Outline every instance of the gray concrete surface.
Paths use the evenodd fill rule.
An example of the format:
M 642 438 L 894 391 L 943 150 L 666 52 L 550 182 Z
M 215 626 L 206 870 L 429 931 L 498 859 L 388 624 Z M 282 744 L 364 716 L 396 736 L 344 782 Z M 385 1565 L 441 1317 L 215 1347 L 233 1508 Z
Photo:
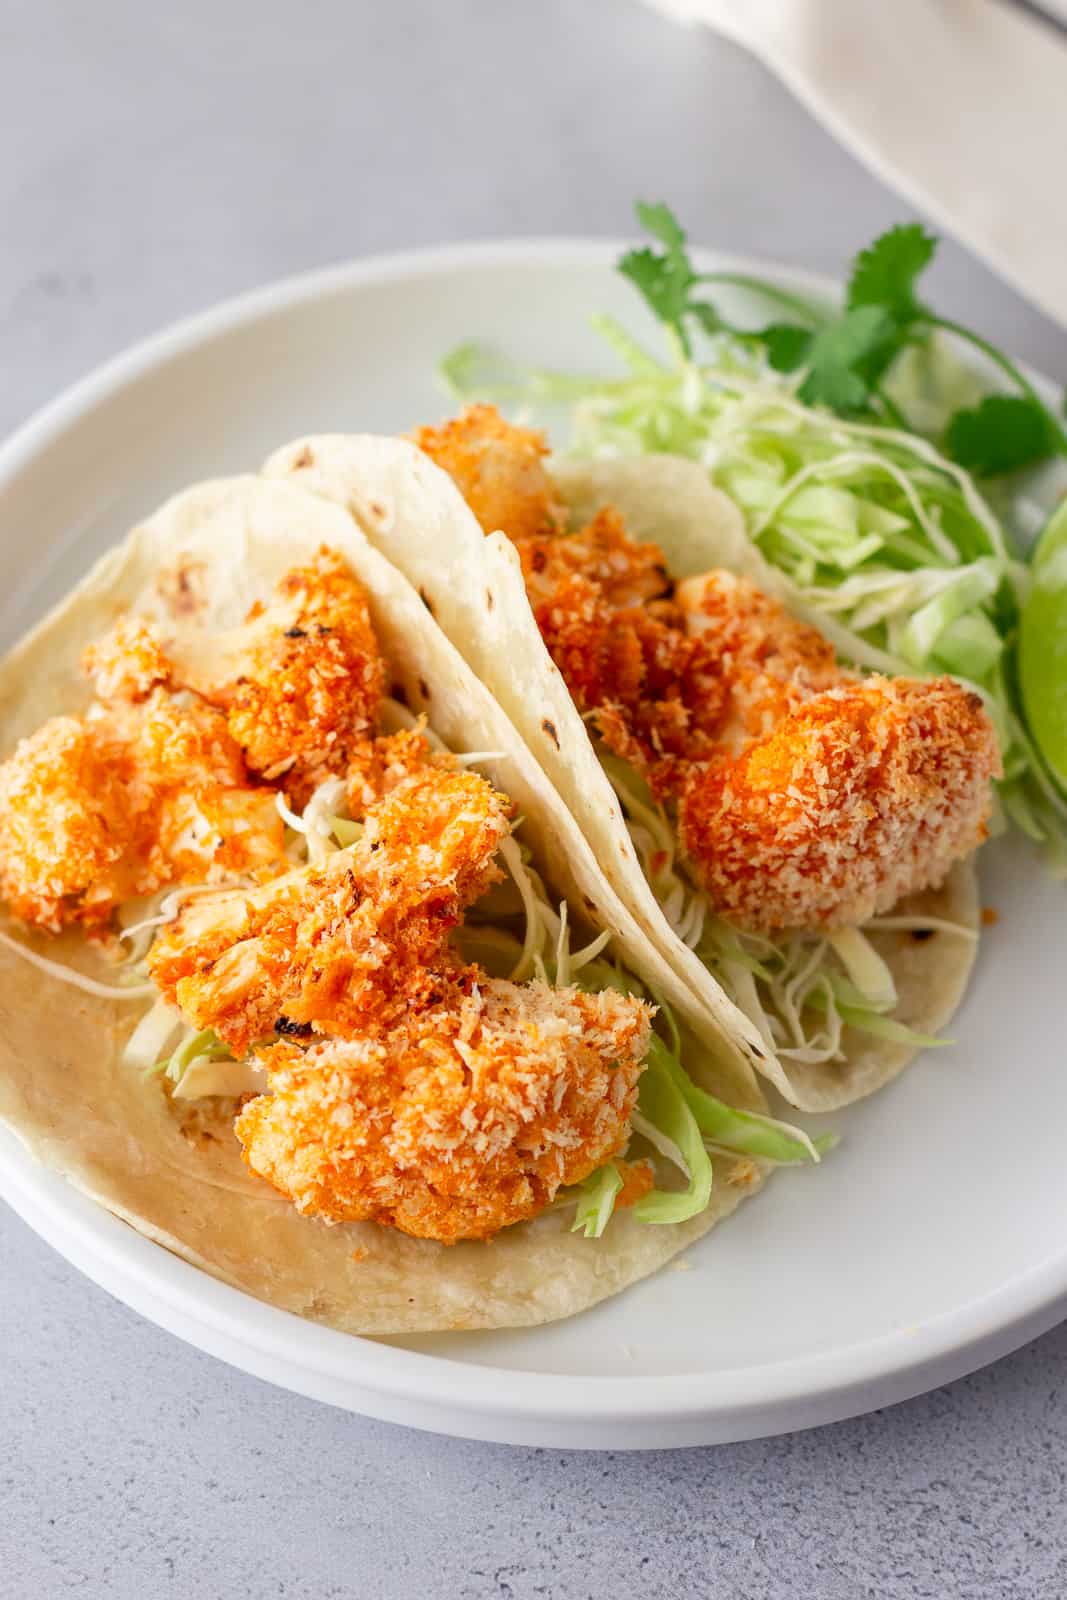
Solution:
M 472 235 L 625 231 L 632 195 L 669 196 L 701 240 L 828 269 L 906 209 L 841 152 L 759 67 L 725 42 L 673 27 L 627 0 L 388 0 L 312 0 L 285 8 L 264 0 L 189 0 L 171 9 L 122 0 L 0 0 L 0 426 L 5 429 L 100 359 L 176 316 L 273 276 L 374 250 Z M 1028 1600 L 1067 1593 L 1065 1327 L 984 1373 L 890 1412 L 789 1439 L 639 1458 L 513 1451 L 433 1438 L 341 1415 L 242 1377 L 145 1324 L 76 1275 L 6 1210 L 0 1214 L 0 1598 L 84 1596 L 406 1600 L 410 1597 L 732 1596 L 737 1600 Z M 936 287 L 958 314 L 1062 379 L 1067 375 L 1067 340 L 951 245 L 944 250 Z

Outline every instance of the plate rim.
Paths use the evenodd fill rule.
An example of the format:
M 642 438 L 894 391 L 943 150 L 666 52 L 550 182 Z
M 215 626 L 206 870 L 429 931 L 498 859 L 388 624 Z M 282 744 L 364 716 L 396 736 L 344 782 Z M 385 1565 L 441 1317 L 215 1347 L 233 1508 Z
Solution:
M 454 1431 L 506 1441 L 549 1423 L 579 1444 L 578 1431 L 610 1432 L 613 1446 L 671 1444 L 670 1429 L 697 1426 L 709 1440 L 746 1437 L 831 1421 L 919 1393 L 973 1370 L 1051 1327 L 1067 1313 L 1067 1248 L 916 1329 L 903 1328 L 823 1352 L 749 1367 L 628 1377 L 550 1373 L 481 1364 L 460 1357 L 408 1350 L 323 1327 L 225 1284 L 140 1234 L 33 1157 L 10 1130 L 0 1128 L 0 1196 L 73 1265 L 123 1299 L 110 1283 L 127 1277 L 173 1312 L 163 1326 L 196 1344 L 196 1336 L 173 1325 L 184 1319 L 253 1349 L 275 1368 L 272 1379 L 301 1391 L 301 1372 L 337 1390 L 332 1402 L 358 1409 L 344 1391 L 364 1386 L 382 1398 L 382 1417 L 418 1423 L 417 1417 L 396 1414 L 414 1403 L 466 1420 Z M 0 444 L 0 489 L 94 409 L 157 368 L 263 317 L 339 293 L 467 268 L 608 266 L 631 241 L 614 238 L 537 236 L 463 241 L 377 254 L 285 276 L 185 316 L 112 355 L 37 409 Z M 818 297 L 839 297 L 842 287 L 829 274 L 711 248 L 693 249 L 701 266 L 767 276 Z M 57 1241 L 48 1230 L 48 1220 L 62 1215 L 72 1230 Z M 297 1329 L 302 1346 L 300 1362 L 291 1356 Z M 1037 373 L 1047 393 L 1051 381 Z

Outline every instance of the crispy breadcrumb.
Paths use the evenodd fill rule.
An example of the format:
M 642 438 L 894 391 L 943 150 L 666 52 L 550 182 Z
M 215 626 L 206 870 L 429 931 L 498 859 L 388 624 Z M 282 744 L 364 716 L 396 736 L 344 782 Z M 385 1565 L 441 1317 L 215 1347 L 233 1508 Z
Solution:
M 15 915 L 55 933 L 72 921 L 101 931 L 121 902 L 179 882 L 209 882 L 232 874 L 277 871 L 283 863 L 283 831 L 270 794 L 248 787 L 239 749 L 230 737 L 223 715 L 207 706 L 178 704 L 159 689 L 141 705 L 96 706 L 85 719 L 60 717 L 43 724 L 0 768 L 0 886 Z
M 171 667 L 157 629 L 143 618 L 122 617 L 108 634 L 88 647 L 82 656 L 82 670 L 91 680 L 97 697 L 102 701 L 121 699 L 137 702 L 144 699 L 155 687 L 170 685 Z
M 563 576 L 552 596 L 536 607 L 535 616 L 543 638 L 580 711 L 586 713 L 609 748 L 663 784 L 675 761 L 710 754 L 726 707 L 726 688 L 713 651 L 698 638 L 689 638 L 665 602 L 655 609 L 638 606 L 615 608 L 603 599 L 595 581 L 576 575 Z
M 362 588 L 338 554 L 323 549 L 312 563 L 285 574 L 267 606 L 254 606 L 244 625 L 224 633 L 185 636 L 168 644 L 176 680 L 226 711 L 230 731 L 241 748 L 250 771 L 272 783 L 284 777 L 291 804 L 303 805 L 316 785 L 332 773 L 343 773 L 353 747 L 373 732 L 384 685 L 384 666 Z
M 280 1017 L 297 1030 L 354 1036 L 393 1025 L 408 1009 L 429 1005 L 457 961 L 446 941 L 467 906 L 501 875 L 493 859 L 509 827 L 507 803 L 477 773 L 428 768 L 407 778 L 366 812 L 361 839 L 317 868 L 299 870 L 261 889 L 192 902 L 157 936 L 149 956 L 149 971 L 160 989 L 199 1028 L 212 1027 L 239 1054 L 273 1032 Z
M 953 862 L 969 853 L 985 837 L 991 779 L 1000 774 L 996 736 L 980 698 L 949 678 L 927 681 L 873 677 L 816 694 L 781 720 L 770 735 L 751 741 L 738 757 L 724 755 L 690 768 L 679 808 L 682 841 L 718 909 L 748 929 L 857 924 L 890 908 L 903 896 L 941 883 Z
M 859 922 L 905 895 L 941 881 L 955 860 L 970 852 L 985 835 L 993 778 L 1001 773 L 995 731 L 980 701 L 947 678 L 932 683 L 860 677 L 838 666 L 830 642 L 745 578 L 718 571 L 683 580 L 672 592 L 661 551 L 630 539 L 617 513 L 603 509 L 581 533 L 560 536 L 562 520 L 541 526 L 551 487 L 528 479 L 523 453 L 492 408 L 480 406 L 438 432 L 441 439 L 462 438 L 466 451 L 493 450 L 495 525 L 516 542 L 538 627 L 576 702 L 607 747 L 640 770 L 661 802 L 678 807 L 682 841 L 716 908 L 753 930 Z M 437 457 L 469 498 L 470 479 L 457 452 L 442 448 Z M 527 441 L 526 450 L 544 449 L 543 441 Z
M 624 1146 L 649 1037 L 649 1007 L 610 990 L 594 995 L 533 983 L 523 986 L 483 977 L 466 991 L 449 984 L 438 1005 L 411 1015 L 384 1036 L 316 1042 L 306 1050 L 286 1041 L 260 1052 L 272 1093 L 247 1103 L 234 1124 L 249 1167 L 291 1199 L 301 1212 L 335 1221 L 371 1220 L 444 1243 L 483 1238 L 543 1211 L 561 1186 L 579 1182 Z
M 535 606 L 552 599 L 560 584 L 574 576 L 592 581 L 602 599 L 612 607 L 623 608 L 640 605 L 666 595 L 671 585 L 663 553 L 656 544 L 635 542 L 627 533 L 621 515 L 611 507 L 602 508 L 585 527 L 571 535 L 516 536 L 509 533 L 518 548 L 530 603 Z
M 491 405 L 469 405 L 460 416 L 437 427 L 421 427 L 414 435 L 414 442 L 452 477 L 486 533 L 502 530 L 515 539 L 562 531 L 565 521 L 563 507 L 542 461 L 548 449 L 542 433 L 508 424 Z
M 349 811 L 353 819 L 360 819 L 370 807 L 390 793 L 404 779 L 426 768 L 451 769 L 455 767 L 455 757 L 450 753 L 434 751 L 420 729 L 411 729 L 360 741 L 350 749 L 346 776 Z
M 838 665 L 831 645 L 815 628 L 791 616 L 779 601 L 763 592 L 747 578 L 718 570 L 679 582 L 674 596 L 689 637 L 699 639 L 717 666 L 724 688 L 724 712 L 716 731 L 717 740 L 736 754 L 749 738 L 768 734 L 780 719 L 816 693 L 858 678 Z

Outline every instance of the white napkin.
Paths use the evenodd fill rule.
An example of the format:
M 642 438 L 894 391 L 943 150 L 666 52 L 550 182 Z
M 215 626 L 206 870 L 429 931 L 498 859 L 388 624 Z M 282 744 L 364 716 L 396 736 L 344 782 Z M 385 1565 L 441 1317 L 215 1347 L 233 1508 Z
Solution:
M 960 238 L 1047 313 L 1067 325 L 1067 44 L 1054 28 L 999 0 L 652 0 L 661 9 L 681 19 L 707 22 L 760 56 L 845 146 L 940 226 Z M 1044 0 L 1049 9 L 1064 14 L 1066 0 Z

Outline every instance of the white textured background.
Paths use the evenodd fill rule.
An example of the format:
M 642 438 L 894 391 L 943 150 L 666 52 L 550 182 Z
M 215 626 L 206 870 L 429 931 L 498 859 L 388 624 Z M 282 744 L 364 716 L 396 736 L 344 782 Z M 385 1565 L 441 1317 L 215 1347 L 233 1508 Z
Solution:
M 0 0 L 0 429 L 6 429 L 97 361 L 172 318 L 277 275 L 375 250 L 488 234 L 626 232 L 633 195 L 670 198 L 698 241 L 830 269 L 906 209 L 865 175 L 744 55 L 709 35 L 679 30 L 628 0 L 254 0 L 185 0 L 174 8 L 127 0 Z M 0 1600 L 51 1600 L 51 1596 L 414 1600 L 726 1596 L 741 1600 L 1057 1600 L 1067 1591 L 1067 1401 L 1061 1392 L 1067 1328 L 983 1373 L 885 1414 L 778 1441 L 638 1457 L 523 1452 L 432 1438 L 335 1413 L 241 1377 L 142 1322 L 83 1280 L 4 1210 L 0 1215 Z M 935 291 L 954 313 L 1062 380 L 1067 376 L 1067 339 L 951 246 L 944 249 Z

